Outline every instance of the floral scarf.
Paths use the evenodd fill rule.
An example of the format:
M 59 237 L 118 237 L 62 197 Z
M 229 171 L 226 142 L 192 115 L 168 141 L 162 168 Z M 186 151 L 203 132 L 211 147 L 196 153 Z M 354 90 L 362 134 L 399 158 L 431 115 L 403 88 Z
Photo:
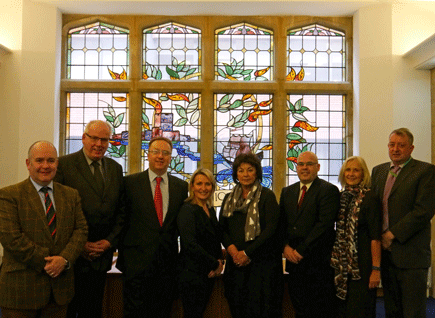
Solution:
M 239 183 L 235 187 L 230 193 L 223 207 L 223 211 L 222 215 L 225 217 L 231 217 L 234 211 L 241 211 L 247 214 L 245 226 L 245 242 L 251 241 L 255 239 L 261 232 L 259 212 L 259 208 L 258 206 L 262 190 L 262 185 L 257 179 L 248 195 L 248 196 L 244 201 L 242 194 L 242 187 Z
M 331 265 L 335 270 L 335 276 L 334 281 L 337 291 L 337 297 L 344 300 L 347 294 L 347 284 L 349 273 L 353 280 L 361 279 L 358 263 L 358 253 L 357 249 L 358 243 L 358 233 L 357 231 L 360 208 L 362 201 L 366 193 L 369 189 L 358 186 L 346 186 L 344 190 L 341 194 L 339 215 L 337 224 L 336 239 L 332 250 Z

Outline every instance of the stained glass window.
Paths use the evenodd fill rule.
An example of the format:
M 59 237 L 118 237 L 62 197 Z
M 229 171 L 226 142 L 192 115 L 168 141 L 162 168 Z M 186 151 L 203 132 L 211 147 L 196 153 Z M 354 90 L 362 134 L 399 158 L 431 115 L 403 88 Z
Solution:
M 251 152 L 256 154 L 261 161 L 263 175 L 262 186 L 272 188 L 272 116 L 273 96 L 268 94 L 215 94 L 215 121 L 214 126 L 215 130 L 214 143 L 214 171 L 217 183 L 217 188 L 215 197 L 217 202 L 222 200 L 224 194 L 234 187 L 235 183 L 232 177 L 232 165 L 237 154 Z
M 148 169 L 149 165 L 147 157 L 149 142 L 153 136 L 162 136 L 172 140 L 173 146 L 172 159 L 168 169 L 169 173 L 185 180 L 197 169 L 200 159 L 200 126 L 201 122 L 200 113 L 201 103 L 199 94 L 190 93 L 186 94 L 182 93 L 145 93 L 143 97 L 142 122 L 142 170 Z
M 287 101 L 288 123 L 288 132 L 286 138 L 287 145 L 288 185 L 298 181 L 296 170 L 296 159 L 301 152 L 308 150 L 314 152 L 318 157 L 320 165 L 319 177 L 337 185 L 338 185 L 338 174 L 346 155 L 345 134 L 345 122 L 344 95 L 289 95 Z
M 129 30 L 99 22 L 92 24 L 71 29 L 68 33 L 67 46 L 67 78 L 72 79 L 87 79 L 100 80 L 119 79 L 123 80 L 127 79 L 129 55 Z
M 215 47 L 216 57 L 215 74 L 216 80 L 239 80 L 248 81 L 252 80 L 263 81 L 267 81 L 273 79 L 273 32 L 269 30 L 263 29 L 246 23 L 242 23 L 225 28 L 216 30 L 216 42 Z
M 82 136 L 86 125 L 89 121 L 97 119 L 106 121 L 112 126 L 112 137 L 106 155 L 121 164 L 125 173 L 127 169 L 127 154 L 126 149 L 128 142 L 128 114 L 127 101 L 128 95 L 125 93 L 67 93 L 67 106 L 65 148 L 67 153 L 72 153 L 82 149 Z
M 335 82 L 340 81 L 345 81 L 345 69 L 346 65 L 345 56 L 345 36 L 343 32 L 337 31 L 316 24 L 292 30 L 288 32 L 287 41 L 288 58 L 287 63 L 287 81 L 322 81 L 326 82 L 331 81 Z
M 143 31 L 143 79 L 168 80 L 178 80 L 201 79 L 201 34 L 200 30 L 171 22 L 166 24 L 147 29 Z

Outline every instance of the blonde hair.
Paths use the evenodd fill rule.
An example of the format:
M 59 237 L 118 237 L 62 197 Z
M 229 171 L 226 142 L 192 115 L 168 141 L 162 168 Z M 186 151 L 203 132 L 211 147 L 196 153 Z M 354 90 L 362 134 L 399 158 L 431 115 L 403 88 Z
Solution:
M 340 183 L 343 187 L 346 185 L 344 174 L 347 164 L 352 161 L 357 161 L 360 165 L 362 169 L 363 175 L 362 182 L 361 180 L 360 186 L 368 188 L 371 186 L 371 180 L 370 173 L 367 166 L 365 161 L 362 157 L 358 156 L 353 156 L 346 159 L 341 168 L 340 171 L 338 179 Z
M 213 204 L 213 195 L 216 188 L 216 182 L 214 177 L 210 170 L 209 170 L 205 168 L 198 168 L 192 175 L 189 181 L 189 195 L 185 202 L 189 202 L 193 203 L 195 199 L 194 194 L 192 190 L 195 179 L 197 175 L 203 175 L 209 179 L 212 184 L 212 192 L 210 196 L 207 200 L 207 206 L 212 208 Z

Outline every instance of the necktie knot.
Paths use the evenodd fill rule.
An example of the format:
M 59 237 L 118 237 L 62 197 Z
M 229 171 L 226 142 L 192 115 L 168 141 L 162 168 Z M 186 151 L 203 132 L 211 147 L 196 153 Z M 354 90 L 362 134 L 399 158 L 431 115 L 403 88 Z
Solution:
M 46 195 L 50 189 L 49 187 L 45 186 L 41 188 L 40 191 L 44 193 Z
M 157 185 L 160 185 L 160 183 L 162 179 L 162 177 L 157 177 L 155 178 Z

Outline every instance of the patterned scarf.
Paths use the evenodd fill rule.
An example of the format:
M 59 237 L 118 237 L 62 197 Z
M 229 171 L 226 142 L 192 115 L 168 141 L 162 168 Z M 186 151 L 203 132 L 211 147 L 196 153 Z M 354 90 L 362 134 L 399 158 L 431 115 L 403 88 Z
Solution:
M 261 232 L 259 212 L 259 208 L 258 206 L 262 190 L 262 186 L 258 180 L 256 180 L 253 186 L 246 199 L 243 199 L 242 192 L 242 187 L 239 183 L 235 187 L 230 193 L 226 201 L 224 206 L 222 215 L 225 217 L 231 217 L 235 211 L 240 211 L 247 214 L 245 226 L 245 242 L 251 241 L 255 239 Z
M 339 215 L 337 224 L 336 239 L 332 250 L 331 265 L 335 270 L 335 276 L 334 281 L 337 291 L 337 297 L 341 299 L 345 300 L 347 292 L 347 282 L 349 274 L 353 280 L 361 279 L 358 263 L 358 253 L 357 249 L 358 241 L 358 235 L 357 231 L 360 208 L 363 199 L 366 193 L 369 189 L 357 186 L 346 186 L 344 190 L 341 194 Z

